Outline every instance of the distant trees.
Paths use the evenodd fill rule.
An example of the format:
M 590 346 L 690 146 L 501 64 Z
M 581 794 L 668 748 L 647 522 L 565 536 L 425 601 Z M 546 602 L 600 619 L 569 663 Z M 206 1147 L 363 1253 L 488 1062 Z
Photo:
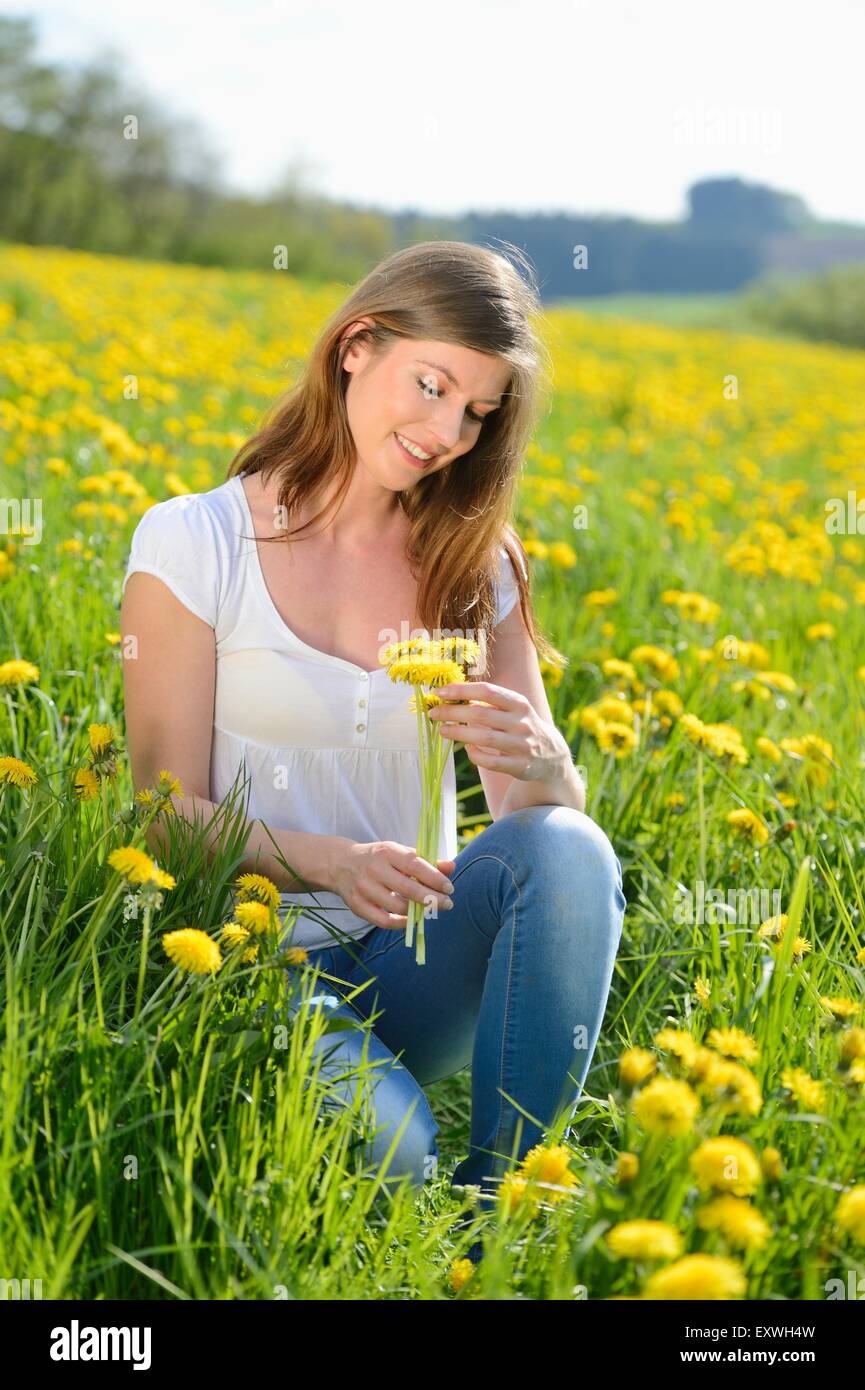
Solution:
M 292 166 L 267 197 L 242 196 L 222 186 L 218 160 L 195 124 L 170 117 L 122 77 L 122 59 L 109 53 L 76 71 L 38 61 L 32 20 L 0 17 L 0 238 L 171 260 L 263 269 L 274 265 L 274 248 L 286 248 L 280 263 L 297 276 L 353 283 L 394 248 L 426 239 L 446 238 L 494 245 L 505 239 L 523 248 L 535 266 L 545 301 L 618 293 L 694 293 L 737 290 L 778 265 L 796 265 L 805 246 L 812 261 L 865 258 L 865 235 L 850 227 L 835 247 L 799 197 L 731 177 L 701 180 L 689 189 L 689 216 L 680 222 L 647 223 L 631 217 L 591 216 L 562 212 L 523 215 L 506 210 L 448 218 L 408 210 L 394 214 L 332 201 L 314 192 L 301 166 Z M 829 281 L 795 309 L 802 322 L 825 321 L 824 307 L 843 292 L 841 281 Z M 844 341 L 857 331 L 831 310 Z
M 751 237 L 798 230 L 815 221 L 804 202 L 798 195 L 786 193 L 732 177 L 720 179 L 705 179 L 693 185 L 688 193 L 690 211 L 689 226 L 695 233 L 726 233 Z
M 195 124 L 167 116 L 149 97 L 132 90 L 121 74 L 121 59 L 108 55 L 73 71 L 42 63 L 35 57 L 36 39 L 32 19 L 0 17 L 0 238 L 155 258 L 264 268 L 273 264 L 274 246 L 286 246 L 286 268 L 301 276 L 354 280 L 393 247 L 393 230 L 386 215 L 335 204 L 289 182 L 274 197 L 261 199 L 232 195 L 221 187 L 218 160 Z

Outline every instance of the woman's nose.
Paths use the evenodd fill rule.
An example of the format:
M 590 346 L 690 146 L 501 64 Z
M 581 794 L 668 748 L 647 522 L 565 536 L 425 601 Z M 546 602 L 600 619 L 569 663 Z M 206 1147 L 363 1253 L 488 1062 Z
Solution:
M 429 424 L 430 430 L 444 447 L 450 449 L 459 441 L 461 433 L 463 414 L 462 410 L 454 409 L 448 411 L 443 408 L 431 417 Z

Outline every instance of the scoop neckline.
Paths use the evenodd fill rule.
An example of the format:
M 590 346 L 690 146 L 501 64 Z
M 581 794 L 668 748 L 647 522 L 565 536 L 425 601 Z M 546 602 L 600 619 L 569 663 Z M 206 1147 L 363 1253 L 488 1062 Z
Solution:
M 248 521 L 253 540 L 253 552 L 251 556 L 255 581 L 260 591 L 264 606 L 282 632 L 296 645 L 318 659 L 362 674 L 368 678 L 387 673 L 385 667 L 379 666 L 372 670 L 368 670 L 333 654 L 325 652 L 312 646 L 304 641 L 292 630 L 279 613 L 268 587 L 263 573 L 254 522 L 247 496 L 242 484 L 242 474 L 235 474 L 229 481 L 234 484 L 244 518 Z

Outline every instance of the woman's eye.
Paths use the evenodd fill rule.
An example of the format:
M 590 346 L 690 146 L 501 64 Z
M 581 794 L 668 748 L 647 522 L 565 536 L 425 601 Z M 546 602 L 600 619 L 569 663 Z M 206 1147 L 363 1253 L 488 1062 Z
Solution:
M 432 380 L 428 378 L 416 378 L 416 382 L 423 392 L 426 399 L 435 399 L 444 394 Z M 470 410 L 466 412 L 467 417 L 474 422 L 481 424 L 485 418 Z

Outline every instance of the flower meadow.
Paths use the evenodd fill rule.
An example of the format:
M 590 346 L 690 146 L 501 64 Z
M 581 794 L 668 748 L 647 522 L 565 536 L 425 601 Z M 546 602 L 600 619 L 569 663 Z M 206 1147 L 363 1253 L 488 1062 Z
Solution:
M 587 783 L 587 811 L 608 833 L 623 864 L 628 908 L 604 1026 L 577 1110 L 507 1174 L 492 1212 L 450 1192 L 447 1175 L 468 1140 L 468 1073 L 428 1088 L 441 1129 L 438 1167 L 419 1194 L 361 1165 L 358 1140 L 369 1123 L 362 1067 L 354 1112 L 332 1106 L 313 1049 L 329 1024 L 310 1003 L 322 981 L 299 947 L 285 966 L 274 885 L 241 870 L 242 824 L 235 816 L 212 857 L 172 808 L 173 769 L 135 796 L 124 739 L 119 598 L 132 527 L 155 500 L 221 484 L 230 458 L 287 383 L 345 286 L 309 289 L 282 273 L 227 272 L 9 245 L 0 249 L 0 410 L 4 527 L 0 535 L 0 921 L 3 1011 L 0 1140 L 0 1277 L 39 1280 L 46 1298 L 816 1300 L 854 1296 L 865 1267 L 865 353 L 716 331 L 675 330 L 550 308 L 542 325 L 555 365 L 554 390 L 527 454 L 515 522 L 529 556 L 538 621 L 568 661 L 542 664 L 551 707 Z M 489 823 L 476 771 L 460 748 L 457 759 L 462 843 Z M 159 863 L 147 848 L 145 829 L 158 816 L 168 837 Z M 476 1267 L 465 1255 L 480 1234 L 486 1254 Z M 286 1015 L 289 976 L 301 1008 Z

